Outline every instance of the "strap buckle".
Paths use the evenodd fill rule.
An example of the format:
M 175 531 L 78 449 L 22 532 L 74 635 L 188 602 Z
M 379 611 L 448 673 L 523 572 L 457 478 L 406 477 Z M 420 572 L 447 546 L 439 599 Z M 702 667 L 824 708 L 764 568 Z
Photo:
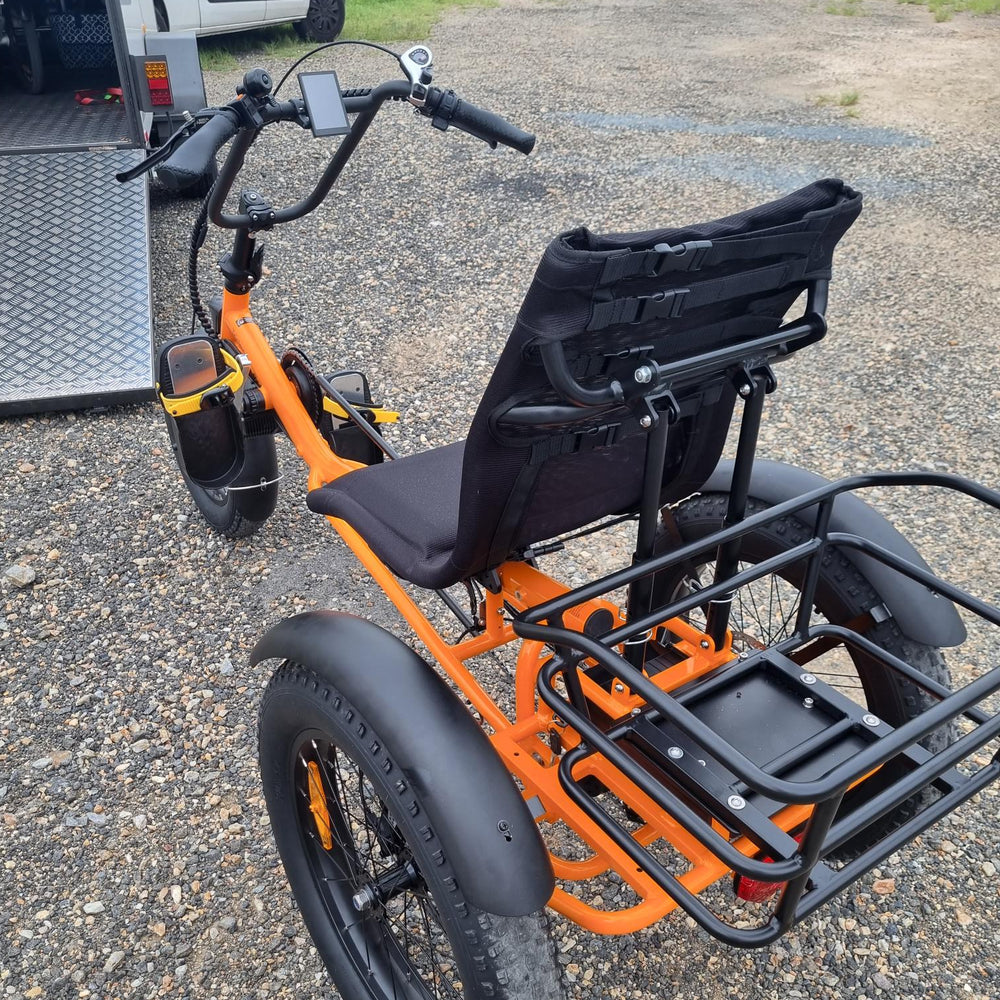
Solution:
M 687 287 L 682 289 L 666 290 L 643 296 L 638 296 L 635 300 L 638 306 L 635 317 L 631 323 L 638 324 L 654 318 L 677 318 L 682 314 L 686 297 L 690 291 Z
M 653 248 L 653 252 L 660 255 L 650 272 L 650 276 L 659 276 L 669 271 L 697 271 L 703 266 L 706 256 L 713 246 L 712 242 L 707 240 L 685 242 L 674 246 L 666 243 L 656 244 Z

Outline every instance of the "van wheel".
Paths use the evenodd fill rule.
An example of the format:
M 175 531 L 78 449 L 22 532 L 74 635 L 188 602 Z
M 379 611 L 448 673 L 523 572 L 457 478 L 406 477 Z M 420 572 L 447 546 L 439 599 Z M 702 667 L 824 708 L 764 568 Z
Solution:
M 296 32 L 305 40 L 324 42 L 334 41 L 342 31 L 345 19 L 345 0 L 310 0 L 306 18 L 294 24 Z
M 156 0 L 154 7 L 156 27 L 157 32 L 169 32 L 169 19 L 164 5 L 162 0 Z

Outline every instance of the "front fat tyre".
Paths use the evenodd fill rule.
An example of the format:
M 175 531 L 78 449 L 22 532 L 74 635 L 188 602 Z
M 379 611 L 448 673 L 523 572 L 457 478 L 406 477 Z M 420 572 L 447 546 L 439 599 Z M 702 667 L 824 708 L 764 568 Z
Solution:
M 259 723 L 259 748 L 262 779 L 272 829 L 287 877 L 316 947 L 344 1000 L 423 1000 L 444 997 L 472 1000 L 557 1000 L 564 996 L 545 911 L 517 917 L 500 916 L 476 908 L 466 899 L 447 855 L 427 821 L 421 790 L 387 750 L 377 718 L 366 718 L 330 683 L 305 667 L 286 662 L 274 674 L 262 700 Z
M 915 642 L 901 633 L 893 617 L 877 622 L 868 613 L 884 609 L 886 601 L 870 582 L 840 551 L 830 550 L 822 563 L 812 621 L 823 620 L 837 624 L 854 623 L 854 627 L 870 640 L 945 686 L 950 686 L 950 673 L 939 649 Z M 897 728 L 936 702 L 913 683 L 864 654 L 837 647 L 804 664 L 809 671 Z M 766 577 L 738 591 L 732 607 L 730 625 L 736 651 L 761 649 L 789 636 L 794 630 L 794 613 L 802 572 L 801 563 L 787 569 L 785 578 Z M 701 494 L 663 511 L 663 523 L 657 539 L 657 550 L 662 552 L 703 538 L 721 529 L 728 506 L 727 494 Z M 756 564 L 810 539 L 813 531 L 797 518 L 788 515 L 744 537 L 740 564 Z M 673 567 L 656 576 L 653 599 L 660 604 L 712 582 L 713 559 L 694 565 Z M 920 795 L 908 801 L 845 844 L 835 855 L 845 859 L 856 855 L 914 814 L 927 800 Z M 954 735 L 949 727 L 935 731 L 921 742 L 926 749 L 935 752 L 947 747 Z M 752 499 L 748 503 L 747 516 L 763 511 L 767 505 Z M 891 762 L 883 768 L 883 779 L 899 775 Z M 860 803 L 860 788 L 845 800 L 847 805 Z M 705 618 L 692 612 L 693 624 L 702 625 Z M 877 785 L 872 779 L 860 787 L 873 791 Z
M 247 486 L 251 489 L 207 489 L 195 483 L 185 475 L 185 483 L 199 511 L 212 528 L 231 539 L 245 538 L 256 533 L 275 509 L 278 494 L 276 450 L 273 436 L 266 435 L 245 439 L 246 458 L 243 469 L 232 486 L 237 487 Z
M 305 20 L 294 23 L 294 27 L 302 39 L 320 42 L 330 42 L 335 40 L 343 29 L 345 18 L 345 0 L 310 0 Z

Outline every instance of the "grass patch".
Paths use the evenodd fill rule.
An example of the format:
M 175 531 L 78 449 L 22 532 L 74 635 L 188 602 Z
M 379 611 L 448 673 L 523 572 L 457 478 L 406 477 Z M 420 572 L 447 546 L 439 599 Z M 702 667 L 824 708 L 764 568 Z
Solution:
M 240 68 L 252 57 L 258 57 L 259 61 L 274 65 L 290 61 L 314 47 L 314 43 L 303 42 L 295 32 L 291 24 L 267 27 L 251 31 L 199 38 L 198 46 L 202 71 L 232 71 Z
M 966 12 L 974 14 L 995 14 L 1000 13 L 1000 0 L 899 0 L 904 3 L 927 6 L 934 16 L 935 20 L 940 22 L 949 20 L 954 14 Z
M 814 103 L 818 106 L 835 106 L 848 109 L 854 108 L 859 102 L 861 95 L 859 91 L 855 90 L 843 91 L 838 95 L 821 95 L 816 98 Z M 856 115 L 856 112 L 847 112 L 852 116 Z
M 861 4 L 861 0 L 836 0 L 836 2 L 829 2 L 825 8 L 825 13 L 842 16 L 867 16 L 867 11 L 862 8 Z
M 425 40 L 443 11 L 452 7 L 487 7 L 496 6 L 497 0 L 346 0 L 346 20 L 342 37 L 375 41 Z
M 450 7 L 494 7 L 499 0 L 346 0 L 346 19 L 341 38 L 386 42 L 406 40 L 424 40 L 441 14 Z M 236 71 L 254 56 L 273 65 L 290 61 L 314 47 L 316 43 L 302 41 L 289 23 L 250 31 L 199 38 L 199 53 L 202 71 Z

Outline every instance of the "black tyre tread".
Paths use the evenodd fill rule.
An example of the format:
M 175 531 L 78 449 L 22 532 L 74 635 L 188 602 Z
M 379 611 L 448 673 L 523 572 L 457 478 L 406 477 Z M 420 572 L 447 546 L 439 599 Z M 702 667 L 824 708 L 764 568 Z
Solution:
M 211 527 L 228 539 L 235 540 L 252 536 L 259 530 L 273 511 L 276 503 L 278 486 L 276 482 L 267 486 L 268 493 L 263 499 L 263 506 L 258 491 L 231 490 L 227 492 L 225 502 L 220 504 L 214 500 L 207 490 L 192 481 L 182 470 L 184 481 L 199 511 Z M 276 466 L 274 438 L 260 437 L 248 439 L 246 443 L 247 451 L 246 462 L 236 482 L 243 484 L 259 481 L 261 474 L 270 475 Z M 266 516 L 259 516 L 263 509 Z M 258 516 L 249 516 L 249 511 Z
M 473 990 L 469 990 L 469 976 L 464 976 L 466 1000 L 559 1000 L 565 996 L 546 910 L 540 910 L 526 916 L 510 917 L 489 913 L 472 906 L 465 898 L 442 847 L 433 830 L 423 825 L 418 839 L 416 823 L 407 818 L 422 812 L 415 791 L 408 785 L 400 793 L 381 780 L 382 773 L 403 771 L 387 752 L 377 724 L 365 719 L 334 686 L 305 666 L 285 660 L 273 674 L 263 696 L 259 716 L 259 740 L 266 797 L 272 825 L 289 880 L 295 889 L 295 858 L 287 858 L 281 843 L 290 841 L 292 823 L 275 818 L 277 803 L 272 801 L 279 793 L 268 780 L 274 772 L 273 762 L 265 759 L 271 752 L 270 741 L 283 735 L 270 733 L 273 718 L 280 724 L 279 701 L 290 696 L 304 699 L 330 719 L 337 713 L 350 719 L 337 719 L 333 725 L 367 733 L 364 744 L 356 741 L 351 753 L 360 750 L 370 766 L 369 778 L 387 790 L 386 804 L 395 796 L 394 818 L 402 830 L 410 829 L 409 843 L 419 842 L 420 850 L 435 860 L 423 874 L 435 898 L 448 900 L 447 914 L 453 926 L 452 941 L 456 936 L 463 942 L 475 974 Z M 344 957 L 327 953 L 311 922 L 328 920 L 328 912 L 317 898 L 300 899 L 296 888 L 296 898 L 318 950 L 346 1000 L 367 1000 L 372 995 L 357 975 L 344 981 Z M 296 718 L 304 718 L 306 705 Z
M 868 580 L 842 552 L 832 549 L 824 557 L 816 606 L 832 621 L 838 612 L 846 621 L 885 602 Z M 950 685 L 950 673 L 940 650 L 914 641 L 903 635 L 894 618 L 889 618 L 870 629 L 865 637 L 920 670 L 933 680 Z M 684 542 L 691 541 L 721 528 L 728 504 L 728 494 L 699 494 L 670 509 L 669 513 Z M 907 721 L 933 705 L 935 701 L 910 680 L 890 673 L 881 682 L 888 680 L 890 688 L 882 691 L 882 700 L 871 708 L 894 726 Z M 852 858 L 905 822 L 925 805 L 931 793 L 923 793 L 903 803 L 891 813 L 859 834 L 836 852 L 835 857 L 844 860 Z M 789 514 L 753 536 L 750 553 L 760 552 L 753 545 L 793 547 L 812 537 L 811 528 Z M 920 742 L 929 751 L 938 752 L 954 740 L 954 727 L 941 727 Z M 660 544 L 664 549 L 676 546 L 676 540 L 662 527 Z M 768 508 L 764 503 L 751 499 L 746 510 L 748 516 Z
M 228 492 L 226 504 L 215 503 L 204 489 L 190 481 L 185 476 L 185 481 L 195 503 L 202 515 L 212 528 L 227 538 L 234 540 L 249 537 L 256 533 L 265 522 L 261 520 L 253 520 L 244 516 L 239 510 L 238 493 Z

